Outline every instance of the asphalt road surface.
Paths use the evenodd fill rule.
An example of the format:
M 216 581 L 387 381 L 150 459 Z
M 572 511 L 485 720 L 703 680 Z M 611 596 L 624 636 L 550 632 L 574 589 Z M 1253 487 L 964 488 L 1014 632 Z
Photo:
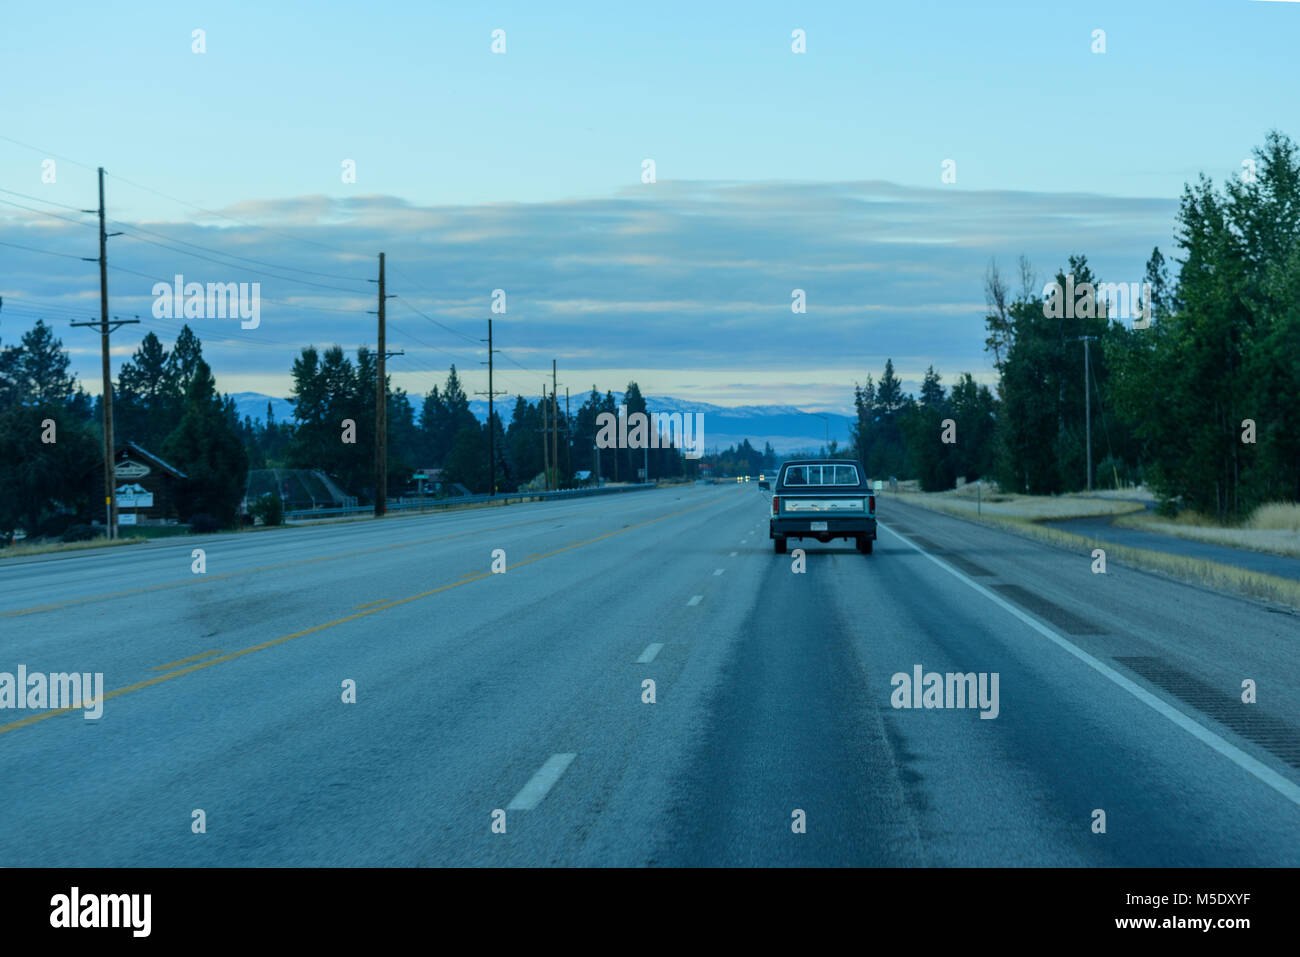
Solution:
M 102 672 L 108 694 L 98 721 L 78 711 L 0 710 L 0 865 L 104 866 L 379 865 L 1300 865 L 1300 622 L 1291 614 L 1115 565 L 1094 575 L 1090 558 L 880 498 L 881 536 L 871 557 L 842 542 L 805 544 L 806 555 L 775 555 L 767 536 L 768 496 L 753 485 L 668 488 L 595 498 L 95 550 L 70 557 L 0 561 L 0 672 Z M 925 672 L 998 674 L 997 716 L 973 707 L 896 708 L 893 675 Z M 1255 682 L 1257 703 L 1241 702 L 1244 680 Z M 205 573 L 193 572 L 193 548 L 205 549 Z M 504 550 L 505 573 L 492 574 L 493 550 Z

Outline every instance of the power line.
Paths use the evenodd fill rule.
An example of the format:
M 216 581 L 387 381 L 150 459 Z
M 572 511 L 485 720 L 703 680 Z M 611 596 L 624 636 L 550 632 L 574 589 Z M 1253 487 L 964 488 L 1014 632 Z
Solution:
M 31 145 L 7 136 L 0 135 L 0 139 L 44 155 L 53 158 L 93 171 L 97 168 L 72 159 Z
M 355 316 L 359 314 L 360 310 L 352 309 L 341 309 L 314 305 L 306 306 L 260 296 L 260 301 L 284 306 L 291 309 L 308 309 L 316 311 L 336 312 Z M 110 265 L 109 268 L 117 271 L 127 273 L 171 286 L 172 279 L 164 279 L 120 266 Z
M 20 303 L 22 308 L 59 311 L 77 315 L 84 315 L 90 307 L 86 309 L 60 304 L 44 304 L 34 300 L 21 297 L 13 297 L 5 295 L 4 300 L 5 304 Z
M 72 314 L 62 314 L 33 310 L 29 308 L 20 307 L 16 308 L 10 307 L 6 300 L 4 315 L 23 320 L 29 323 L 39 320 L 52 323 L 60 321 L 70 321 L 84 317 L 90 314 L 88 310 Z
M 293 347 L 299 343 L 265 338 L 260 333 L 256 336 L 250 336 L 228 331 L 212 332 L 203 327 L 201 341 L 225 342 L 234 345 L 254 344 L 259 345 L 269 345 Z M 163 319 L 155 317 L 140 320 L 147 325 L 169 333 L 179 334 L 180 329 L 174 329 L 164 324 L 170 322 L 185 325 L 187 320 L 181 319 Z
M 474 342 L 481 341 L 452 328 L 424 313 L 418 309 L 408 301 L 399 296 L 396 298 L 413 311 L 447 331 L 469 341 Z M 538 372 L 523 365 L 509 355 L 508 351 L 503 349 L 495 350 L 505 356 L 507 360 L 522 370 L 532 375 L 545 377 L 544 373 Z M 395 268 L 394 271 L 399 273 L 405 278 L 418 290 L 422 290 L 432 298 L 433 294 L 431 291 L 415 282 L 403 271 Z
M 153 188 L 141 184 L 117 174 L 110 174 L 106 172 L 106 176 L 130 186 L 217 218 L 222 219 L 250 228 L 259 229 L 291 240 L 341 252 L 350 255 L 352 251 L 338 246 L 296 236 L 258 224 L 246 222 L 229 215 L 213 211 Z M 94 172 L 97 167 L 32 145 L 7 136 L 0 135 L 0 139 L 32 151 Z
M 522 370 L 533 375 L 540 375 L 543 373 L 537 373 L 536 371 L 524 366 L 510 356 L 508 350 L 498 350 L 505 356 L 507 360 Z
M 78 207 L 35 196 L 4 188 L 0 188 L 0 192 L 8 193 L 12 195 L 16 195 L 33 201 L 40 202 L 81 213 L 87 212 L 79 207 Z
M 110 220 L 112 225 L 134 233 L 141 233 L 159 238 L 173 244 L 194 248 L 230 259 L 266 266 L 270 268 L 350 282 L 366 282 L 363 277 L 345 276 L 276 263 L 230 253 L 210 247 L 175 238 L 132 223 Z M 76 207 L 12 190 L 0 188 L 2 192 L 76 212 L 87 212 Z M 9 200 L 0 201 L 19 208 L 88 226 L 93 223 L 69 220 L 48 211 L 26 206 Z M 276 278 L 350 292 L 354 290 L 297 280 L 288 277 L 274 276 Z M 150 242 L 141 237 L 132 235 L 137 241 Z M 152 243 L 166 248 L 174 248 L 162 243 Z M 218 263 L 225 266 L 229 263 Z
M 177 239 L 141 226 L 113 221 L 132 239 L 228 267 L 233 264 L 175 247 L 184 246 L 222 257 L 281 270 L 349 282 L 365 282 L 361 278 L 294 267 L 224 252 L 204 245 Z M 332 244 L 309 239 L 212 210 L 119 175 L 102 173 L 121 183 L 197 211 L 207 216 L 255 229 L 296 242 L 351 255 L 351 251 Z M 295 311 L 329 312 L 356 315 L 358 309 L 343 309 L 265 298 L 261 300 Z M 0 134 L 0 139 L 40 154 L 89 170 L 99 168 Z M 396 297 L 413 312 L 447 332 L 477 345 L 476 339 L 434 318 L 401 297 Z M 72 219 L 50 211 L 0 199 L 6 205 L 78 225 L 93 226 L 92 222 Z M 255 342 L 259 344 L 292 345 L 260 336 L 250 337 L 232 333 L 221 336 L 208 335 L 210 341 Z M 269 273 L 257 273 L 282 281 L 354 294 L 360 291 Z M 44 204 L 82 213 L 94 212 L 12 190 L 5 189 L 0 191 Z M 81 259 L 85 257 L 11 243 L 0 243 L 11 248 L 64 258 Z M 113 264 L 107 268 L 165 284 L 171 281 Z M 542 375 L 513 358 L 507 350 L 497 350 L 508 362 L 531 375 Z M 412 340 L 467 364 L 472 361 L 411 336 Z M 36 306 L 35 309 L 66 309 L 69 313 L 82 314 L 71 307 Z M 152 241 L 136 233 L 157 237 L 165 242 Z M 525 390 L 510 389 L 516 394 L 523 395 Z M 408 275 L 399 268 L 399 275 Z
M 399 295 L 394 297 L 404 304 L 408 309 L 432 323 L 451 333 L 477 345 L 479 340 L 473 337 L 460 332 L 419 310 L 408 301 Z
M 3 203 L 53 218 L 79 225 L 93 228 L 95 223 L 77 220 L 48 211 L 26 206 L 9 200 L 0 199 L 0 203 Z
M 137 232 L 158 237 L 169 242 L 202 250 L 229 258 L 266 266 L 271 268 L 346 281 L 363 283 L 368 281 L 361 277 L 343 276 L 279 264 L 229 253 L 203 245 L 177 239 L 137 225 L 114 221 L 114 225 Z
M 231 263 L 221 261 L 208 256 L 182 249 L 168 243 L 163 243 L 133 234 L 134 227 L 122 224 L 116 225 L 124 225 L 124 235 L 131 239 L 174 251 L 195 258 L 211 262 L 228 267 L 233 267 Z M 241 266 L 233 266 L 250 273 L 288 282 L 345 292 L 351 294 L 360 295 L 360 291 L 331 285 L 251 270 Z M 213 250 L 208 250 L 224 256 L 229 255 Z M 228 258 L 245 258 L 231 256 Z
M 115 174 L 108 174 L 114 179 L 136 188 L 214 217 L 227 220 L 249 228 L 260 229 L 283 238 L 345 253 L 351 255 L 352 251 L 337 246 L 284 233 L 259 224 L 250 223 L 225 214 L 213 211 L 170 195 L 159 190 L 145 186 Z
M 405 336 L 415 342 L 425 347 L 449 356 L 463 363 L 466 361 L 464 356 L 458 355 L 440 347 L 428 343 L 420 339 L 406 331 L 402 330 Z M 395 329 L 400 329 L 394 320 L 390 319 L 387 321 L 392 323 Z
M 4 246 L 47 255 L 80 260 L 84 258 L 76 255 L 35 248 L 17 244 L 0 241 L 0 246 Z
M 175 238 L 135 224 L 111 220 L 112 225 L 127 231 L 131 238 L 202 259 L 207 258 L 175 248 L 176 245 L 189 247 L 227 258 L 269 267 L 275 269 L 349 282 L 366 282 L 362 277 L 345 276 L 276 263 L 230 253 L 210 247 Z M 0 201 L 18 208 L 81 225 L 90 226 L 94 223 L 72 220 L 49 211 L 27 206 L 8 200 Z M 76 207 L 8 189 L 0 189 L 3 192 L 77 212 L 87 212 Z M 276 279 L 352 293 L 355 290 L 265 273 Z M 150 241 L 133 233 L 141 233 L 159 238 L 173 245 Z M 224 266 L 232 264 L 216 260 L 208 260 Z

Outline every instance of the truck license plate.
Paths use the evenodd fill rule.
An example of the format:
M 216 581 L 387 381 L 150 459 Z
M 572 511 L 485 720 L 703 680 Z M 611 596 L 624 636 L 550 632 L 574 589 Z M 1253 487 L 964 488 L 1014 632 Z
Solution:
M 825 521 L 814 521 L 810 523 L 810 531 L 828 531 L 828 523 Z

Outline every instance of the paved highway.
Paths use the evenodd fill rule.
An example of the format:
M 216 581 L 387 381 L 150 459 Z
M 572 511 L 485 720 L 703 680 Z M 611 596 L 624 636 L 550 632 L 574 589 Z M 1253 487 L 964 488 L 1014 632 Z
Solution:
M 1112 564 L 1094 575 L 1091 559 L 881 498 L 882 534 L 871 557 L 844 543 L 807 543 L 802 574 L 795 555 L 775 556 L 765 530 L 769 498 L 753 485 L 669 488 L 598 498 L 101 549 L 58 559 L 0 561 L 0 672 L 102 672 L 108 695 L 98 721 L 74 711 L 0 709 L 0 865 L 383 865 L 1300 865 L 1300 631 L 1296 616 Z M 996 718 L 977 708 L 899 708 L 892 676 L 922 672 L 998 674 Z M 1256 684 L 1258 703 L 1241 703 L 1245 679 Z M 193 572 L 193 548 L 205 549 L 205 572 Z M 491 573 L 495 549 L 504 550 L 505 573 Z M 344 703 L 344 681 L 355 681 L 355 703 Z

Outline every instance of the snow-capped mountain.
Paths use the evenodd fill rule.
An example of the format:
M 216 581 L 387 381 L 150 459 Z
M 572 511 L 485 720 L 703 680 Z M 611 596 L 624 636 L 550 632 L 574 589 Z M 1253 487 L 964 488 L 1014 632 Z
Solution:
M 293 421 L 293 405 L 290 400 L 253 392 L 242 392 L 228 395 L 234 400 L 238 416 L 241 422 L 246 416 L 256 422 L 263 422 L 267 416 L 267 402 L 271 403 L 272 414 L 277 422 Z
M 705 447 L 723 449 L 748 439 L 751 445 L 761 450 L 769 442 L 777 453 L 815 452 L 829 439 L 837 442 L 842 450 L 849 442 L 851 417 L 835 413 L 809 413 L 789 405 L 757 405 L 728 407 L 661 396 L 646 396 L 647 407 L 651 412 L 704 414 Z M 292 421 L 293 406 L 290 400 L 252 392 L 232 393 L 240 419 L 247 417 L 259 422 L 266 419 L 268 400 L 276 421 Z M 507 426 L 515 397 L 507 396 L 496 404 L 497 413 Z M 480 421 L 487 421 L 488 401 L 475 399 L 470 402 L 470 409 Z M 576 412 L 584 396 L 571 398 L 571 410 Z M 418 419 L 421 397 L 412 395 L 411 399 Z M 616 403 L 623 402 L 624 393 L 613 392 Z M 534 402 L 538 397 L 525 397 Z

